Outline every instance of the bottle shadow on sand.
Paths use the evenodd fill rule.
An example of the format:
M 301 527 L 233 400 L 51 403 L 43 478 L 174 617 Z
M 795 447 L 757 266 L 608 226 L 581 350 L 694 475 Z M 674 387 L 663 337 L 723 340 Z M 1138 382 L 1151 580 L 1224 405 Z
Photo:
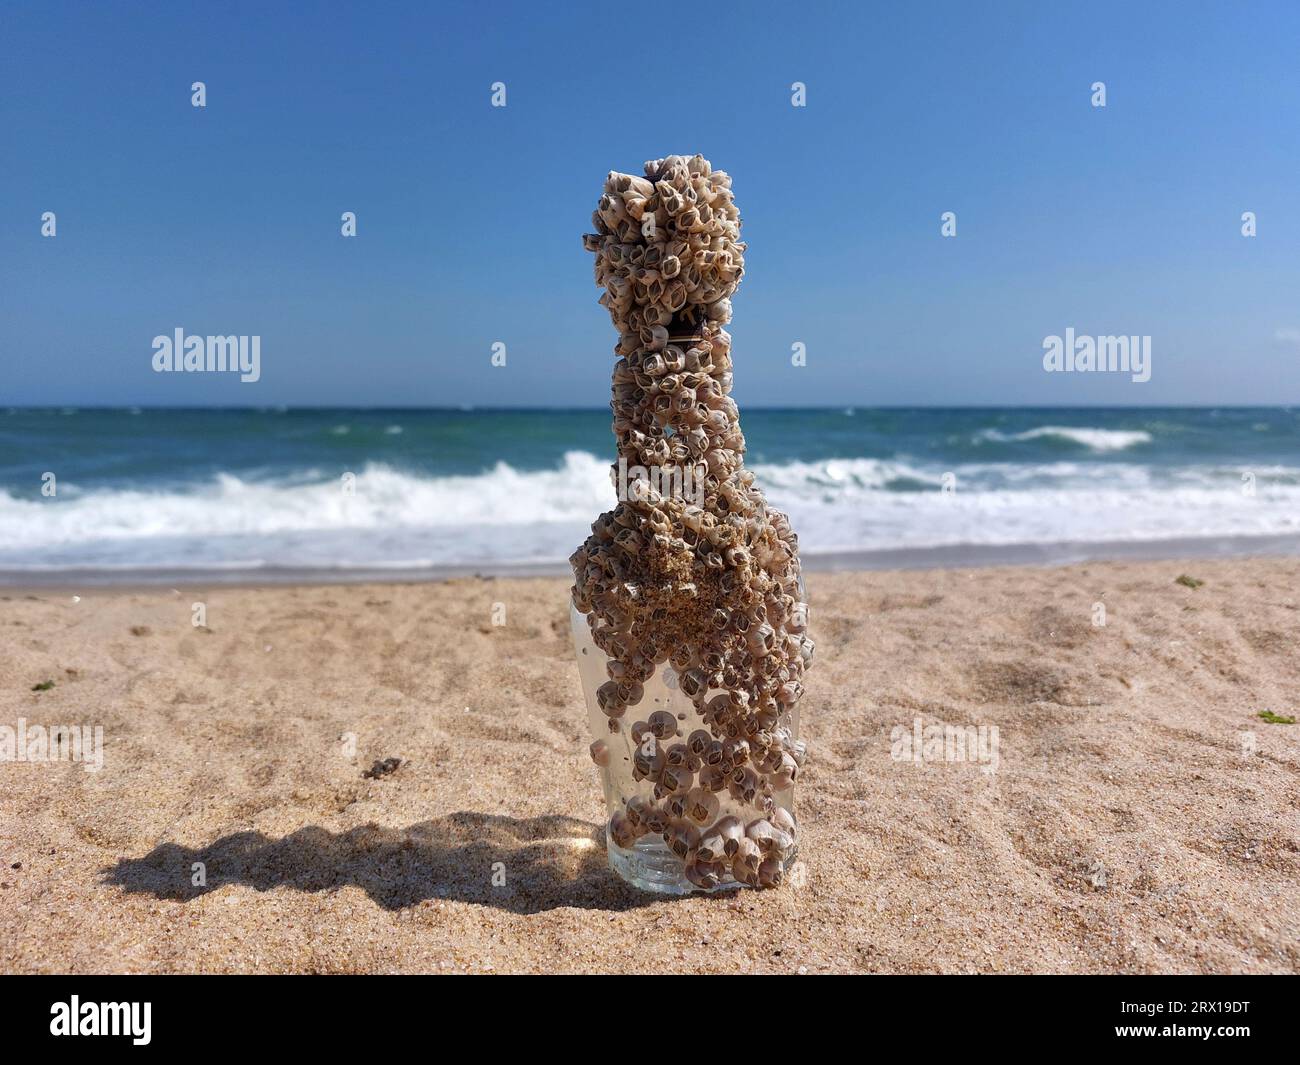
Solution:
M 662 898 L 628 887 L 607 866 L 602 826 L 557 814 L 525 819 L 463 811 L 401 829 L 368 824 L 338 834 L 312 825 L 277 840 L 252 831 L 228 834 L 205 847 L 191 848 L 164 842 L 142 858 L 124 859 L 104 871 L 106 882 L 133 892 L 186 901 L 228 884 L 245 884 L 261 891 L 284 886 L 307 892 L 328 892 L 351 884 L 362 888 L 379 906 L 394 911 L 431 899 L 472 902 L 526 915 L 562 907 L 621 911 L 648 904 Z M 205 884 L 194 886 L 195 863 L 201 863 Z

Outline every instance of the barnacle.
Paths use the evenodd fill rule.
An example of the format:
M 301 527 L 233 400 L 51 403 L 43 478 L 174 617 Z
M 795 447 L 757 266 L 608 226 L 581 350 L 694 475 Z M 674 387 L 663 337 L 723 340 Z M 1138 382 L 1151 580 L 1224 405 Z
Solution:
M 771 796 L 794 786 L 805 750 L 791 738 L 790 720 L 812 655 L 796 538 L 785 515 L 771 508 L 744 465 L 745 442 L 732 390 L 731 298 L 744 275 L 744 245 L 729 176 L 696 154 L 647 161 L 643 177 L 611 171 L 583 246 L 595 255 L 594 277 L 618 335 L 610 405 L 618 454 L 615 470 L 680 463 L 696 471 L 698 498 L 684 499 L 669 479 L 633 492 L 593 523 L 591 535 L 570 559 L 575 577 L 572 602 L 587 618 L 595 645 L 608 656 L 608 680 L 596 695 L 612 724 L 641 699 L 642 684 L 668 663 L 704 725 L 666 756 L 659 741 L 638 748 L 632 771 L 665 807 L 634 795 L 611 820 L 611 835 L 620 847 L 642 828 L 666 836 L 696 886 L 712 886 L 730 870 L 741 883 L 779 885 L 796 836 L 793 818 Z M 633 742 L 670 740 L 678 731 L 676 720 L 658 711 L 632 727 Z M 734 808 L 761 815 L 748 826 L 731 813 L 714 823 L 724 789 Z

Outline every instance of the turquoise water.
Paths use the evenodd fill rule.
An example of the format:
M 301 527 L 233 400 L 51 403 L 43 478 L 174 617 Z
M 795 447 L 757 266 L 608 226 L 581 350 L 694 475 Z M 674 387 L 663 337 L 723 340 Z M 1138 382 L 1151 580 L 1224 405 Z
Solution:
M 490 569 L 559 564 L 581 540 L 591 519 L 614 502 L 607 471 L 613 452 L 607 411 L 568 411 L 15 409 L 0 413 L 0 570 L 19 576 L 90 570 L 105 574 L 168 571 L 237 573 L 278 568 L 328 571 Z M 965 549 L 1073 543 L 1120 545 L 1206 537 L 1238 542 L 1300 535 L 1300 411 L 1289 409 L 860 409 L 750 410 L 741 415 L 752 466 L 773 503 L 790 513 L 808 557 L 921 550 L 955 555 Z M 56 495 L 41 494 L 46 473 L 53 473 Z

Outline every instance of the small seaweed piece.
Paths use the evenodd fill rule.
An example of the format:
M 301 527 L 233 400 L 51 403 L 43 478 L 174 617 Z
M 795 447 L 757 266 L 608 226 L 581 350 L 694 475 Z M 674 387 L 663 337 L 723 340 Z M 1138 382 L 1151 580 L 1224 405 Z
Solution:
M 1279 724 L 1295 724 L 1297 719 L 1293 716 L 1279 715 L 1270 710 L 1259 711 L 1257 715 L 1260 719 L 1268 723 Z
M 45 680 L 32 686 L 31 690 L 35 692 L 43 691 L 47 691 L 55 687 L 55 682 L 52 680 Z
M 1179 576 L 1175 579 L 1175 583 L 1194 589 L 1203 585 L 1204 581 L 1185 574 Z
M 396 771 L 403 763 L 401 758 L 395 757 L 389 757 L 382 760 L 376 760 L 370 769 L 362 773 L 363 777 L 369 779 L 379 779 Z

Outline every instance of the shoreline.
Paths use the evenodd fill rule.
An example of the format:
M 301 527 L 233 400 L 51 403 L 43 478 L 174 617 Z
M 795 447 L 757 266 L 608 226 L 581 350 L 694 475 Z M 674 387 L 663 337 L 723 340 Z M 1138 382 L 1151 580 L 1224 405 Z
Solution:
M 1220 536 L 1134 541 L 1068 541 L 988 545 L 968 544 L 852 551 L 805 552 L 800 556 L 805 573 L 849 572 L 914 571 L 1021 566 L 1054 567 L 1103 562 L 1238 559 L 1282 559 L 1300 557 L 1299 533 L 1258 536 Z M 413 567 L 404 566 L 306 567 L 279 566 L 216 568 L 73 568 L 48 570 L 0 569 L 0 591 L 12 593 L 30 590 L 67 589 L 128 590 L 138 588 L 213 586 L 236 588 L 341 585 L 434 583 L 464 578 L 513 579 L 568 577 L 571 571 L 566 560 L 544 562 L 467 563 Z

